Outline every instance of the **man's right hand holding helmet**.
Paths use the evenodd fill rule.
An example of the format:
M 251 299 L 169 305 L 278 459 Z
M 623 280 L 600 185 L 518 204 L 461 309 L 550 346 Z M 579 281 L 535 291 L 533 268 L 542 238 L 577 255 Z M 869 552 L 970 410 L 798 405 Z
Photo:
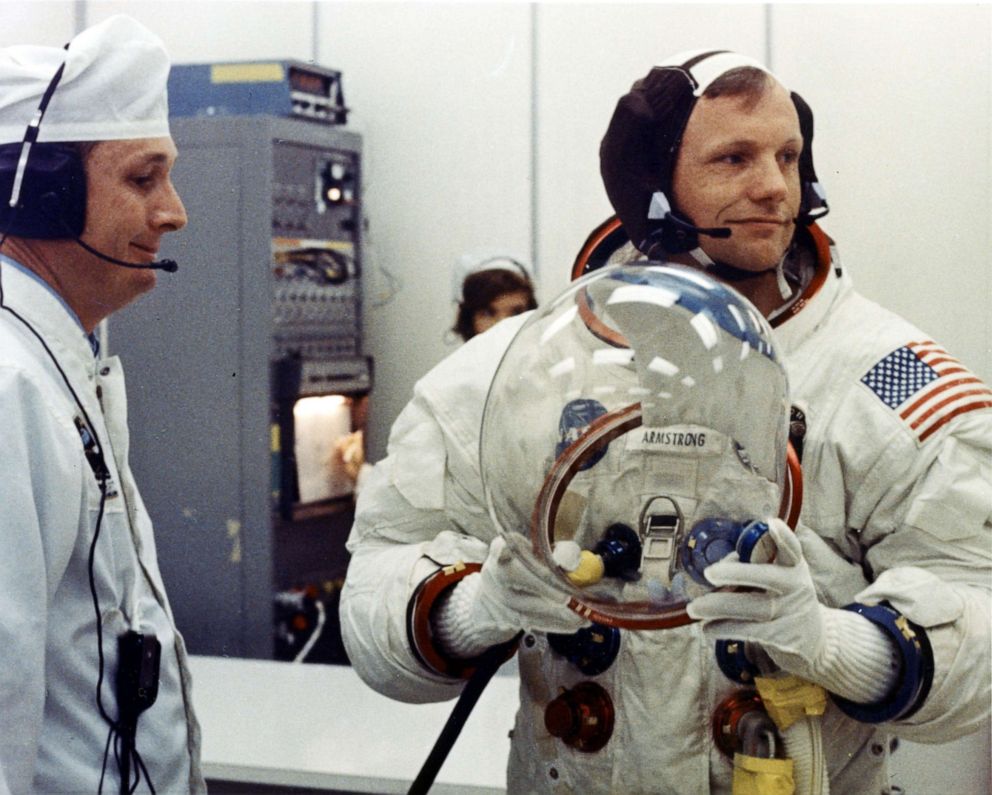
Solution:
M 504 537 L 498 536 L 490 544 L 489 553 L 480 571 L 469 575 L 460 581 L 438 600 L 432 620 L 436 640 L 449 655 L 463 659 L 473 658 L 491 647 L 510 640 L 523 629 L 553 633 L 573 633 L 590 623 L 567 607 L 568 596 L 531 571 L 521 559 L 520 555 L 509 547 Z

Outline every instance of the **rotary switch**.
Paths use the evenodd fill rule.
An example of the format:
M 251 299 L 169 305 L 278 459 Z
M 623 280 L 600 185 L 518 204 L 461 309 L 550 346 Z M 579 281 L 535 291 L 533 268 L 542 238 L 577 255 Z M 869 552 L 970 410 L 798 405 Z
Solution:
M 547 706 L 545 713 L 545 726 L 548 732 L 570 747 L 582 752 L 595 752 L 603 748 L 612 735 L 614 724 L 614 706 L 606 690 L 594 682 L 583 682 L 570 689 L 566 689 Z
M 765 710 L 763 702 L 755 689 L 739 689 L 728 696 L 716 707 L 712 720 L 713 738 L 718 749 L 731 760 L 737 752 L 751 756 L 769 757 L 774 756 L 775 742 L 775 727 Z

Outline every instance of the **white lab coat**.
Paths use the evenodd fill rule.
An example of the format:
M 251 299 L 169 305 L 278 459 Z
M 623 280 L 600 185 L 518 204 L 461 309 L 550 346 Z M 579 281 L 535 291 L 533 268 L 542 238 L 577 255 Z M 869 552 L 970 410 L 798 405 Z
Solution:
M 832 606 L 885 599 L 927 630 L 937 664 L 932 688 L 921 710 L 904 722 L 876 726 L 855 722 L 830 703 L 823 721 L 826 759 L 834 795 L 882 792 L 887 782 L 888 733 L 921 742 L 946 742 L 976 729 L 988 714 L 990 698 L 990 562 L 992 558 L 992 410 L 963 413 L 921 444 L 895 413 L 860 381 L 891 350 L 923 336 L 909 324 L 861 297 L 831 267 L 826 283 L 775 329 L 788 369 L 793 402 L 805 408 L 808 424 L 803 463 L 806 489 L 801 524 L 817 530 L 800 533 L 822 601 Z M 482 562 L 494 530 L 484 507 L 478 461 L 478 436 L 487 389 L 503 352 L 526 317 L 510 319 L 467 343 L 423 378 L 393 428 L 387 457 L 375 467 L 360 497 L 349 546 L 352 556 L 341 601 L 342 632 L 353 667 L 370 686 L 393 698 L 415 703 L 455 697 L 463 685 L 425 670 L 409 651 L 405 612 L 413 588 L 436 568 L 461 559 Z M 551 699 L 587 677 L 549 650 L 545 636 L 534 634 L 520 644 L 521 704 L 512 736 L 507 782 L 511 793 L 664 793 L 693 795 L 730 792 L 732 764 L 715 749 L 710 724 L 714 706 L 736 688 L 716 667 L 713 650 L 695 625 L 655 632 L 623 631 L 619 656 L 608 670 L 593 678 L 608 691 L 616 707 L 616 725 L 610 742 L 598 753 L 579 753 L 551 737 L 544 728 L 544 709 Z
M 96 706 L 99 670 L 98 636 L 88 560 L 101 500 L 97 481 L 85 456 L 81 435 L 73 420 L 83 415 L 40 341 L 8 311 L 0 311 L 0 444 L 4 471 L 0 483 L 0 674 L 0 793 L 97 792 L 109 728 Z M 102 620 L 103 679 L 101 701 L 110 718 L 116 718 L 117 637 L 129 628 L 154 632 L 163 646 L 158 699 L 138 720 L 137 747 L 157 793 L 204 792 L 199 755 L 199 728 L 192 711 L 190 681 L 183 642 L 175 628 L 157 565 L 152 526 L 128 465 L 128 437 L 123 373 L 118 358 L 96 359 L 82 328 L 56 295 L 33 276 L 1 260 L 3 304 L 19 313 L 43 339 L 68 379 L 100 439 L 111 477 L 92 569 Z M 103 792 L 116 792 L 120 786 L 111 748 Z

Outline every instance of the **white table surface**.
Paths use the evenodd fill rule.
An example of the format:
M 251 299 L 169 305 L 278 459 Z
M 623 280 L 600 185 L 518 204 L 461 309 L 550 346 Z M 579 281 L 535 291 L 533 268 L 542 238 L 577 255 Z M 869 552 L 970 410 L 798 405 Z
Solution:
M 391 700 L 365 686 L 350 667 L 213 657 L 193 656 L 190 662 L 193 675 L 194 704 L 202 728 L 204 773 L 209 780 L 329 789 L 368 793 L 405 793 L 429 753 L 456 701 L 415 706 Z M 505 792 L 505 769 L 517 700 L 517 676 L 495 676 L 480 698 L 438 776 L 431 795 L 494 795 Z
M 455 702 L 415 705 L 392 701 L 365 686 L 350 667 L 211 657 L 193 656 L 194 704 L 202 727 L 204 773 L 210 780 L 332 790 L 361 793 L 405 793 L 429 753 Z M 487 686 L 438 776 L 430 795 L 502 795 L 505 790 L 505 767 L 509 752 L 509 734 L 518 702 L 518 676 L 498 674 Z M 892 760 L 893 784 L 899 784 L 908 795 L 992 794 L 989 754 L 992 729 L 987 721 L 979 732 L 950 744 L 930 746 L 904 742 Z

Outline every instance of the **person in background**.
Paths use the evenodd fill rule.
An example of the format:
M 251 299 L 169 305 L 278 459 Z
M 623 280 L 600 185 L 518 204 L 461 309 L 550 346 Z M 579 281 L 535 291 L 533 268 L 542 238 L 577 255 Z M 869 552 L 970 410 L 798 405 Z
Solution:
M 525 268 L 515 260 L 503 257 L 486 259 L 477 266 L 477 270 L 467 275 L 462 282 L 460 299 L 453 331 L 465 341 L 487 330 L 502 320 L 536 308 L 537 304 L 533 285 Z
M 156 270 L 176 270 L 175 262 L 155 260 L 163 237 L 184 227 L 188 217 L 169 176 L 178 154 L 169 130 L 166 87 L 170 61 L 160 39 L 128 16 L 114 16 L 78 34 L 66 47 L 13 46 L 0 50 L 0 434 L 4 470 L 0 492 L 0 793 L 117 792 L 199 793 L 205 790 L 185 646 L 176 628 L 157 563 L 153 528 L 129 466 L 124 379 L 119 359 L 102 356 L 94 333 L 99 323 L 156 286 Z
M 704 569 L 708 582 L 741 590 L 707 593 L 689 602 L 686 612 L 698 622 L 661 631 L 621 630 L 618 643 L 590 674 L 552 635 L 589 636 L 589 622 L 567 608 L 567 599 L 511 552 L 490 519 L 480 475 L 480 431 L 486 397 L 498 364 L 525 319 L 510 319 L 454 353 L 421 380 L 392 430 L 387 458 L 377 464 L 359 501 L 348 547 L 352 555 L 341 602 L 343 638 L 354 668 L 371 688 L 407 702 L 441 701 L 458 695 L 480 654 L 519 635 L 520 705 L 512 735 L 507 780 L 510 793 L 648 793 L 688 795 L 754 791 L 752 778 L 771 772 L 774 792 L 794 792 L 790 769 L 766 758 L 749 768 L 717 750 L 713 721 L 719 707 L 739 692 L 745 661 L 733 680 L 716 660 L 715 641 L 743 641 L 759 663 L 807 684 L 801 713 L 821 711 L 822 755 L 793 761 L 807 770 L 826 768 L 829 780 L 794 782 L 798 792 L 856 794 L 888 792 L 890 736 L 940 744 L 976 731 L 989 716 L 992 559 L 992 391 L 916 327 L 857 294 L 819 222 L 827 207 L 812 164 L 813 118 L 808 106 L 755 60 L 721 50 L 677 55 L 654 68 L 620 99 L 601 146 L 601 171 L 608 197 L 639 256 L 695 268 L 737 288 L 769 320 L 787 371 L 805 490 L 795 534 L 777 516 L 767 519 L 778 556 L 770 563 L 741 563 L 731 556 Z M 614 704 L 612 736 L 592 752 L 567 741 L 573 725 L 580 742 L 590 704 L 562 709 L 561 696 L 585 676 Z M 613 478 L 616 462 L 608 451 L 586 476 Z

